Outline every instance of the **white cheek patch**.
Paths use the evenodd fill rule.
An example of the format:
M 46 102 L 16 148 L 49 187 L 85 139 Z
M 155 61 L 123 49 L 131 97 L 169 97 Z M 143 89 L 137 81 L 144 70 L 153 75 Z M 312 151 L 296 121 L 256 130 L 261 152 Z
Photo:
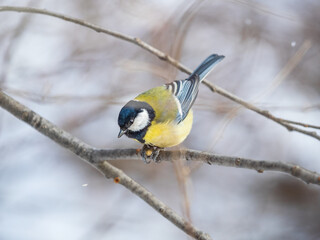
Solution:
M 135 132 L 139 131 L 143 129 L 148 125 L 150 121 L 149 119 L 149 115 L 146 109 L 142 109 L 142 112 L 138 113 L 138 114 L 134 120 L 133 124 L 128 128 L 131 131 Z

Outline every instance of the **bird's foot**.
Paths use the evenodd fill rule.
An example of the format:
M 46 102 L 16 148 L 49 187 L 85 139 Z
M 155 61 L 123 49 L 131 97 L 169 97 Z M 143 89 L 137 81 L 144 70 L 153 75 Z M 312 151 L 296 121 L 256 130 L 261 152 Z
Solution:
M 143 159 L 146 164 L 148 164 L 152 161 L 150 160 L 151 158 L 154 162 L 158 163 L 161 161 L 157 159 L 160 152 L 163 148 L 161 148 L 145 144 L 141 150 L 141 155 Z

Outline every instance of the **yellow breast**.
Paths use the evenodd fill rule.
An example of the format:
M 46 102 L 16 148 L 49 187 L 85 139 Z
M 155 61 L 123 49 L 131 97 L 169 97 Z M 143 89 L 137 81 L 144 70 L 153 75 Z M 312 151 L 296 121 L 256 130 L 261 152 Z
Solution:
M 155 146 L 163 148 L 170 147 L 177 145 L 184 141 L 191 131 L 193 119 L 193 113 L 191 109 L 187 116 L 183 121 L 178 124 L 173 121 L 159 123 L 153 122 L 149 128 L 144 138 L 146 144 L 151 144 Z

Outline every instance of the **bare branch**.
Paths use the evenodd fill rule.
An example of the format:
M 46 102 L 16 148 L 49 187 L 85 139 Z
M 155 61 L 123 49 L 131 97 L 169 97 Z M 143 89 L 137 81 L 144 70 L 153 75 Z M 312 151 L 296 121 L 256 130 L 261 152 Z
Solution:
M 182 64 L 170 56 L 157 49 L 143 41 L 138 38 L 126 35 L 100 27 L 77 18 L 70 17 L 65 15 L 42 9 L 26 7 L 0 6 L 0 12 L 4 11 L 23 12 L 41 14 L 46 15 L 62 19 L 66 21 L 74 23 L 91 29 L 95 31 L 107 34 L 113 36 L 122 40 L 130 42 L 146 50 L 160 58 L 162 60 L 166 61 L 180 70 L 188 74 L 191 74 L 191 70 L 186 67 Z M 290 131 L 296 131 L 314 138 L 320 141 L 320 135 L 313 131 L 308 131 L 297 127 L 290 124 L 290 121 L 283 121 L 283 119 L 276 117 L 269 112 L 261 109 L 250 103 L 219 87 L 205 80 L 203 82 L 210 90 L 219 94 L 241 105 L 246 108 L 251 110 L 281 125 Z
M 63 130 L 59 128 L 33 111 L 13 99 L 1 91 L 0 92 L 0 106 L 5 109 L 18 118 L 31 126 L 63 147 L 69 150 L 96 168 L 107 178 L 113 178 L 115 183 L 119 183 L 137 195 L 162 215 L 186 233 L 196 239 L 203 240 L 208 240 L 212 239 L 209 235 L 195 228 L 192 224 L 185 220 L 162 202 L 156 198 L 153 194 L 133 180 L 122 171 L 109 163 L 100 157 L 101 152 L 102 150 L 98 150 L 90 146 Z M 109 159 L 115 159 L 125 153 L 129 152 L 125 150 L 110 150 L 106 156 Z M 138 158 L 136 150 L 129 150 L 131 154 L 126 156 L 126 158 Z
M 229 156 L 225 156 L 204 152 L 197 151 L 187 149 L 189 150 L 166 151 L 162 151 L 157 158 L 161 161 L 171 161 L 176 158 L 180 158 L 184 159 L 188 161 L 196 161 L 206 163 L 210 165 L 216 165 L 228 167 L 232 167 L 248 169 L 254 170 L 259 173 L 263 173 L 265 171 L 274 171 L 279 172 L 286 173 L 295 177 L 307 183 L 311 183 L 315 184 L 320 185 L 320 174 L 306 169 L 297 165 L 289 163 L 273 161 L 262 161 L 243 158 Z M 97 150 L 93 154 L 92 161 L 97 162 L 108 160 L 141 160 L 140 155 L 136 149 L 126 149 L 104 150 Z
M 104 161 L 117 160 L 143 160 L 136 149 L 115 149 L 111 150 L 99 149 L 94 148 L 74 137 L 70 134 L 59 128 L 25 106 L 16 101 L 1 91 L 0 92 L 0 106 L 8 111 L 15 116 L 33 127 L 41 133 L 45 135 L 60 145 L 66 148 L 94 166 L 99 169 Z M 192 150 L 182 150 L 178 151 L 162 151 L 159 156 L 159 160 L 164 161 L 171 161 L 175 158 L 181 158 L 190 161 L 198 161 L 210 164 L 232 167 L 251 169 L 261 172 L 266 171 L 276 171 L 289 174 L 306 182 L 320 185 L 320 175 L 316 173 L 293 164 L 273 161 L 261 161 L 236 157 L 222 156 L 209 153 Z M 119 170 L 115 171 L 111 171 L 112 178 L 117 175 Z

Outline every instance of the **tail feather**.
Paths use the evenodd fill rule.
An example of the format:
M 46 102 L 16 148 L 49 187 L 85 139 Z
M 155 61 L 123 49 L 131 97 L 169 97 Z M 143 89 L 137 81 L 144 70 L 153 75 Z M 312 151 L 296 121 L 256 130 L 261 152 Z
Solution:
M 199 65 L 194 72 L 190 75 L 189 79 L 199 79 L 199 82 L 201 82 L 211 71 L 215 65 L 221 61 L 224 57 L 225 56 L 214 54 L 212 54 Z

